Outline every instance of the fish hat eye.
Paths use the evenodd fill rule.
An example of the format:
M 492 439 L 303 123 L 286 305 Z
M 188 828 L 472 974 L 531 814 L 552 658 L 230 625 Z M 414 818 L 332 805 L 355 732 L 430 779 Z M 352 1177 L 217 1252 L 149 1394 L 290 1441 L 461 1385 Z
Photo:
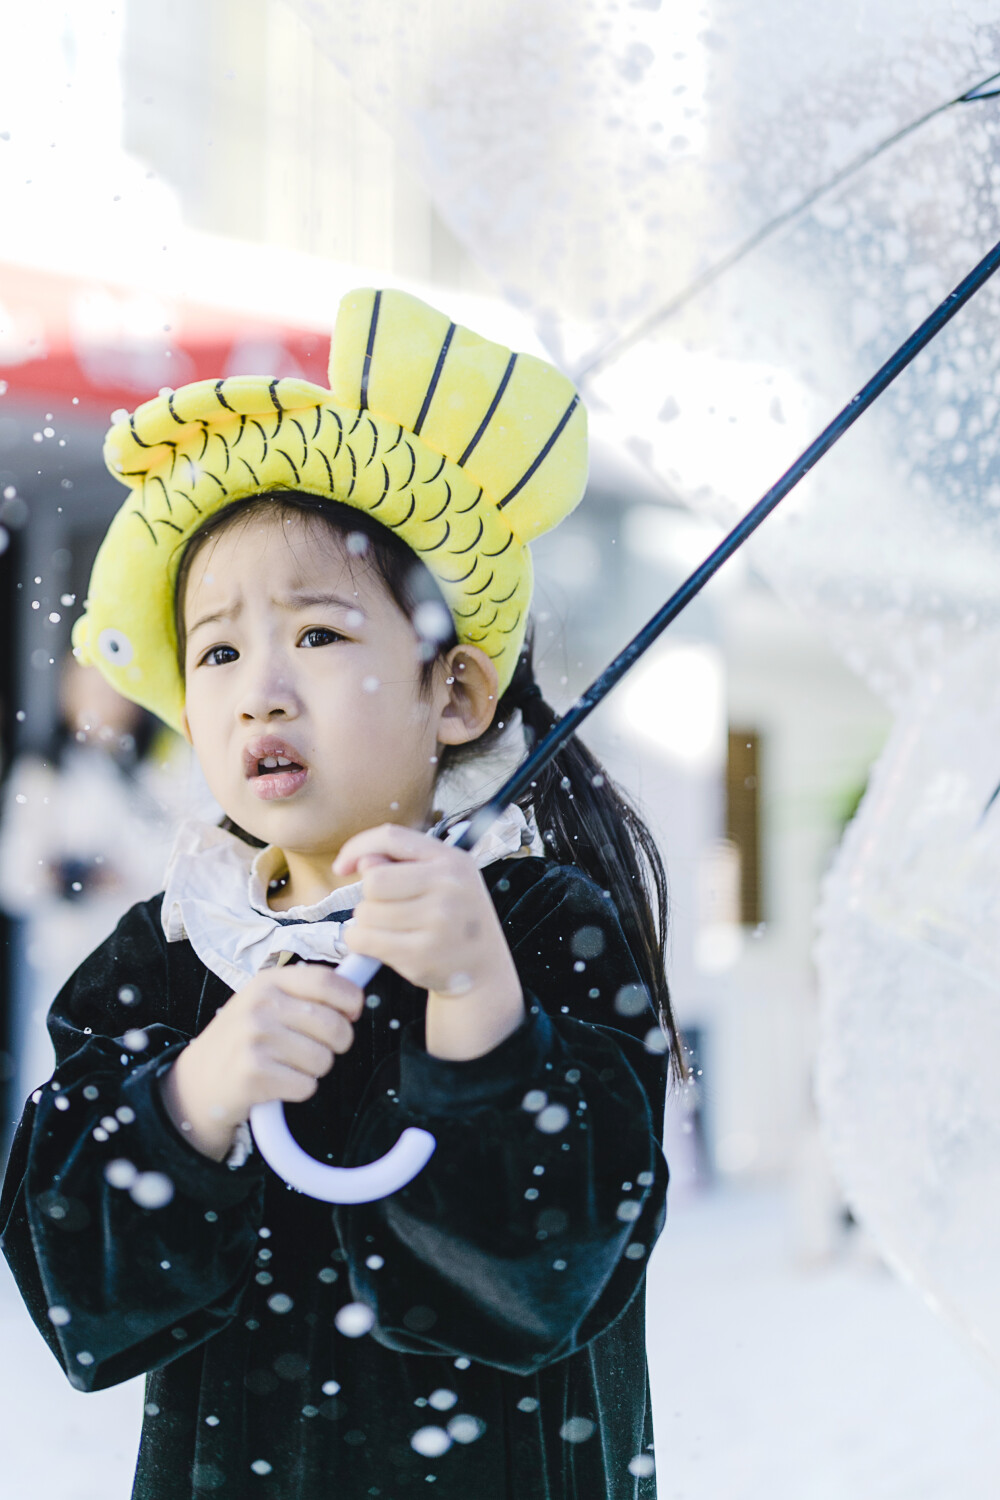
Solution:
M 85 611 L 73 628 L 74 651 L 81 663 L 97 666 L 116 689 L 179 730 L 185 690 L 175 655 L 174 586 L 185 543 L 216 511 L 242 497 L 291 490 L 341 502 L 365 512 L 403 540 L 431 571 L 451 614 L 459 642 L 482 648 L 496 664 L 501 694 L 509 684 L 523 643 L 533 587 L 530 541 L 556 525 L 581 500 L 587 479 L 587 411 L 571 382 L 548 362 L 483 339 L 420 300 L 402 292 L 360 289 L 342 300 L 331 345 L 327 388 L 299 379 L 239 376 L 193 383 L 152 399 L 110 427 L 103 450 L 108 469 L 129 491 L 95 558 Z

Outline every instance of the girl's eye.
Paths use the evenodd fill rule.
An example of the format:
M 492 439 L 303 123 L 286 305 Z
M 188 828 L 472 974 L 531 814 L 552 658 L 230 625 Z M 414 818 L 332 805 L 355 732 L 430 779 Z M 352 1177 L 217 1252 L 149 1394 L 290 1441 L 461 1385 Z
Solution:
M 303 635 L 300 644 L 311 644 L 307 638 L 317 635 L 324 636 L 331 640 L 344 640 L 345 638 L 337 632 L 325 627 L 310 627 Z M 322 645 L 326 643 L 322 640 L 315 644 Z
M 212 648 L 206 652 L 200 664 L 217 665 L 226 664 L 219 662 L 214 662 L 210 660 L 220 652 L 229 652 L 232 654 L 231 659 L 235 659 L 238 655 L 234 647 L 223 645 Z

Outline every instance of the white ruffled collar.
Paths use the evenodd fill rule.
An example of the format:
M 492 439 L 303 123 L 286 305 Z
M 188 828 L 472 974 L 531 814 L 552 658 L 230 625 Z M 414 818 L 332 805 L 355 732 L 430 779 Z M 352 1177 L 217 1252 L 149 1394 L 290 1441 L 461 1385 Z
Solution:
M 272 955 L 287 949 L 302 958 L 337 961 L 346 955 L 341 929 L 362 894 L 360 881 L 333 891 L 320 902 L 275 912 L 266 901 L 269 882 L 285 869 L 284 855 L 276 845 L 257 850 L 234 834 L 199 819 L 189 819 L 180 825 L 166 870 L 161 922 L 168 943 L 188 939 L 201 961 L 234 991 L 242 987 Z M 545 854 L 534 820 L 528 821 L 520 808 L 511 803 L 471 851 L 478 868 L 522 853 Z

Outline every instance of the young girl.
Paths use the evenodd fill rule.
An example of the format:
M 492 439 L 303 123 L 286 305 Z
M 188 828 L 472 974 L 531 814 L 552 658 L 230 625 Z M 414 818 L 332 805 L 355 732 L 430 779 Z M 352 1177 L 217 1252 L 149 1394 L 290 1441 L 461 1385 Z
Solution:
M 3 1247 L 33 1318 L 74 1386 L 94 1391 L 149 1371 L 134 1496 L 173 1500 L 205 1495 L 400 1500 L 414 1495 L 559 1500 L 655 1496 L 653 1437 L 644 1344 L 645 1266 L 664 1222 L 667 1171 L 660 1147 L 669 1049 L 677 1074 L 679 1049 L 663 976 L 663 873 L 649 833 L 580 742 L 571 744 L 470 853 L 445 844 L 427 831 L 487 796 L 554 719 L 534 680 L 527 617 L 532 581 L 527 542 L 578 502 L 585 477 L 585 421 L 575 393 L 552 367 L 487 343 L 403 294 L 359 292 L 344 300 L 334 336 L 328 390 L 299 381 L 228 379 L 161 394 L 108 434 L 108 465 L 132 490 L 99 555 L 75 645 L 114 685 L 187 735 L 226 822 L 182 826 L 160 895 L 134 907 L 64 987 L 49 1013 L 57 1072 L 28 1102 L 9 1165 L 0 1214 Z M 383 1155 L 411 1123 L 432 1130 L 438 1145 L 428 1164 L 404 1190 L 365 1205 L 331 1207 L 290 1191 L 253 1149 L 246 1123 L 253 1104 L 285 1100 L 293 1134 L 317 1160 L 355 1166 Z M 331 967 L 350 950 L 384 964 L 365 994 Z

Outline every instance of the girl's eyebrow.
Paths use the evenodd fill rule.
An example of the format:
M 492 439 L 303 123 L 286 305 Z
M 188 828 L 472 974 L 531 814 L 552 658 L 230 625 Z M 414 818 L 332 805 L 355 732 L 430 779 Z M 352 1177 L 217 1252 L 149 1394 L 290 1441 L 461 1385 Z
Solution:
M 274 601 L 281 608 L 290 610 L 323 605 L 330 605 L 350 611 L 354 611 L 364 617 L 364 612 L 359 606 L 356 600 L 349 601 L 328 593 L 313 593 L 297 591 Z M 189 638 L 204 626 L 238 616 L 241 610 L 241 603 L 232 608 L 224 608 L 204 616 L 189 628 L 188 633 Z
M 364 611 L 360 607 L 356 599 L 352 600 L 344 600 L 338 596 L 326 593 L 312 593 L 301 591 L 295 591 L 284 598 L 274 600 L 281 608 L 292 609 L 322 605 L 331 605 L 348 610 L 353 610 L 360 614 L 364 615 Z

